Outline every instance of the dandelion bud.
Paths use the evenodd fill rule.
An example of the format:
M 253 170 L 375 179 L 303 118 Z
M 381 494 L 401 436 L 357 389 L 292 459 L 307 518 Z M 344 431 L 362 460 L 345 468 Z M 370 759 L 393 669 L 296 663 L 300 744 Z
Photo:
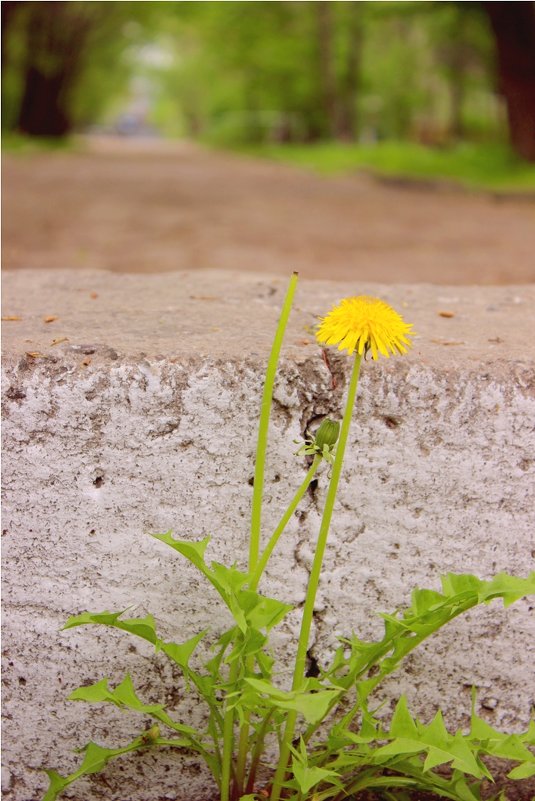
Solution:
M 155 724 L 151 727 L 143 734 L 142 739 L 145 744 L 150 745 L 155 744 L 160 736 L 160 729 L 158 725 L 159 724 Z
M 326 418 L 321 424 L 318 429 L 315 436 L 315 444 L 320 453 L 322 452 L 325 445 L 331 447 L 335 445 L 339 437 L 340 423 Z

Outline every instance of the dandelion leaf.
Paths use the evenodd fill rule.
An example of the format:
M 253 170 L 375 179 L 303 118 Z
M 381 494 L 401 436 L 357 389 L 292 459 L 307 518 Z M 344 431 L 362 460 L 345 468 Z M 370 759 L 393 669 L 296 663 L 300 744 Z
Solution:
M 83 700 L 91 703 L 108 702 L 122 709 L 127 708 L 140 713 L 148 715 L 160 721 L 174 730 L 190 737 L 194 737 L 196 733 L 193 728 L 177 723 L 171 719 L 161 704 L 145 705 L 136 694 L 130 675 L 127 674 L 121 683 L 114 689 L 109 688 L 109 679 L 104 679 L 92 685 L 79 688 L 69 695 L 69 700 Z

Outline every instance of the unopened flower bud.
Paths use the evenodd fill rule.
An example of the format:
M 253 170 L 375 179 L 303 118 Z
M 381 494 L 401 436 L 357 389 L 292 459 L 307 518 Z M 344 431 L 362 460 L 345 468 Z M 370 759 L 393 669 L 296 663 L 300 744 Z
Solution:
M 158 725 L 159 724 L 155 724 L 143 733 L 142 738 L 144 744 L 150 745 L 155 744 L 160 736 L 160 729 Z
M 315 436 L 315 444 L 321 454 L 325 445 L 331 447 L 335 445 L 339 437 L 340 423 L 326 418 L 321 424 L 318 429 Z

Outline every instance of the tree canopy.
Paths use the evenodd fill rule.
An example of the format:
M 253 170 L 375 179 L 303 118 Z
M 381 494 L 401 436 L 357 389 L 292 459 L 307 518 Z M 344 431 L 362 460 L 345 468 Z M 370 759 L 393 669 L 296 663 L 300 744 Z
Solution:
M 226 143 L 272 141 L 306 142 L 322 140 L 363 141 L 403 139 L 441 146 L 462 138 L 499 140 L 510 126 L 511 141 L 519 154 L 535 161 L 535 16 L 532 3 L 384 2 L 98 2 L 10 2 L 2 2 L 4 128 L 32 135 L 57 136 L 108 120 L 124 105 L 134 78 L 141 79 L 148 98 L 147 121 L 164 133 L 206 138 Z

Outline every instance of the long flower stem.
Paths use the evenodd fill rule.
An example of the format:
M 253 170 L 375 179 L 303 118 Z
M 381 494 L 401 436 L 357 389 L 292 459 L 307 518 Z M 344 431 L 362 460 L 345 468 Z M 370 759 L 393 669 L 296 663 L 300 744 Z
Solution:
M 322 460 L 322 456 L 316 455 L 304 479 L 274 531 L 266 547 L 258 560 L 249 584 L 250 590 L 256 590 L 262 574 L 277 543 L 285 528 L 308 488 Z
M 291 276 L 279 319 L 268 362 L 262 397 L 256 451 L 249 548 L 249 573 L 256 569 L 260 547 L 262 502 L 269 422 L 276 371 L 281 348 L 298 280 L 298 275 L 296 271 Z M 229 801 L 231 773 L 234 744 L 234 726 L 235 716 L 234 709 L 227 709 L 224 720 L 223 737 L 223 757 L 221 791 L 221 801 Z M 244 722 L 240 735 L 239 768 L 238 784 L 245 772 L 246 752 L 249 724 Z M 240 665 L 238 659 L 232 665 L 229 680 L 231 686 L 238 680 Z
M 328 535 L 346 447 L 356 397 L 362 357 L 357 354 L 354 363 L 350 379 L 345 409 L 336 450 L 330 481 L 328 488 L 306 596 L 295 663 L 292 687 L 293 691 L 302 689 L 305 681 L 305 665 L 315 602 Z M 279 762 L 272 786 L 271 801 L 279 801 L 290 753 L 290 748 L 294 735 L 297 713 L 289 711 L 280 750 Z
M 266 547 L 260 557 L 249 583 L 249 589 L 256 591 L 259 581 L 273 551 L 285 528 L 308 488 L 322 460 L 322 456 L 316 455 L 304 479 L 274 531 Z M 241 786 L 245 773 L 249 740 L 249 714 L 246 713 L 244 721 L 241 727 L 236 768 L 237 786 Z M 254 668 L 254 657 L 250 657 L 247 666 L 251 672 Z
M 294 296 L 298 278 L 298 274 L 294 271 L 290 281 L 281 312 L 268 363 L 263 391 L 259 424 L 255 466 L 249 549 L 249 571 L 255 570 L 260 548 L 261 514 L 264 479 L 265 460 L 267 447 L 268 428 L 274 384 L 280 351 Z

